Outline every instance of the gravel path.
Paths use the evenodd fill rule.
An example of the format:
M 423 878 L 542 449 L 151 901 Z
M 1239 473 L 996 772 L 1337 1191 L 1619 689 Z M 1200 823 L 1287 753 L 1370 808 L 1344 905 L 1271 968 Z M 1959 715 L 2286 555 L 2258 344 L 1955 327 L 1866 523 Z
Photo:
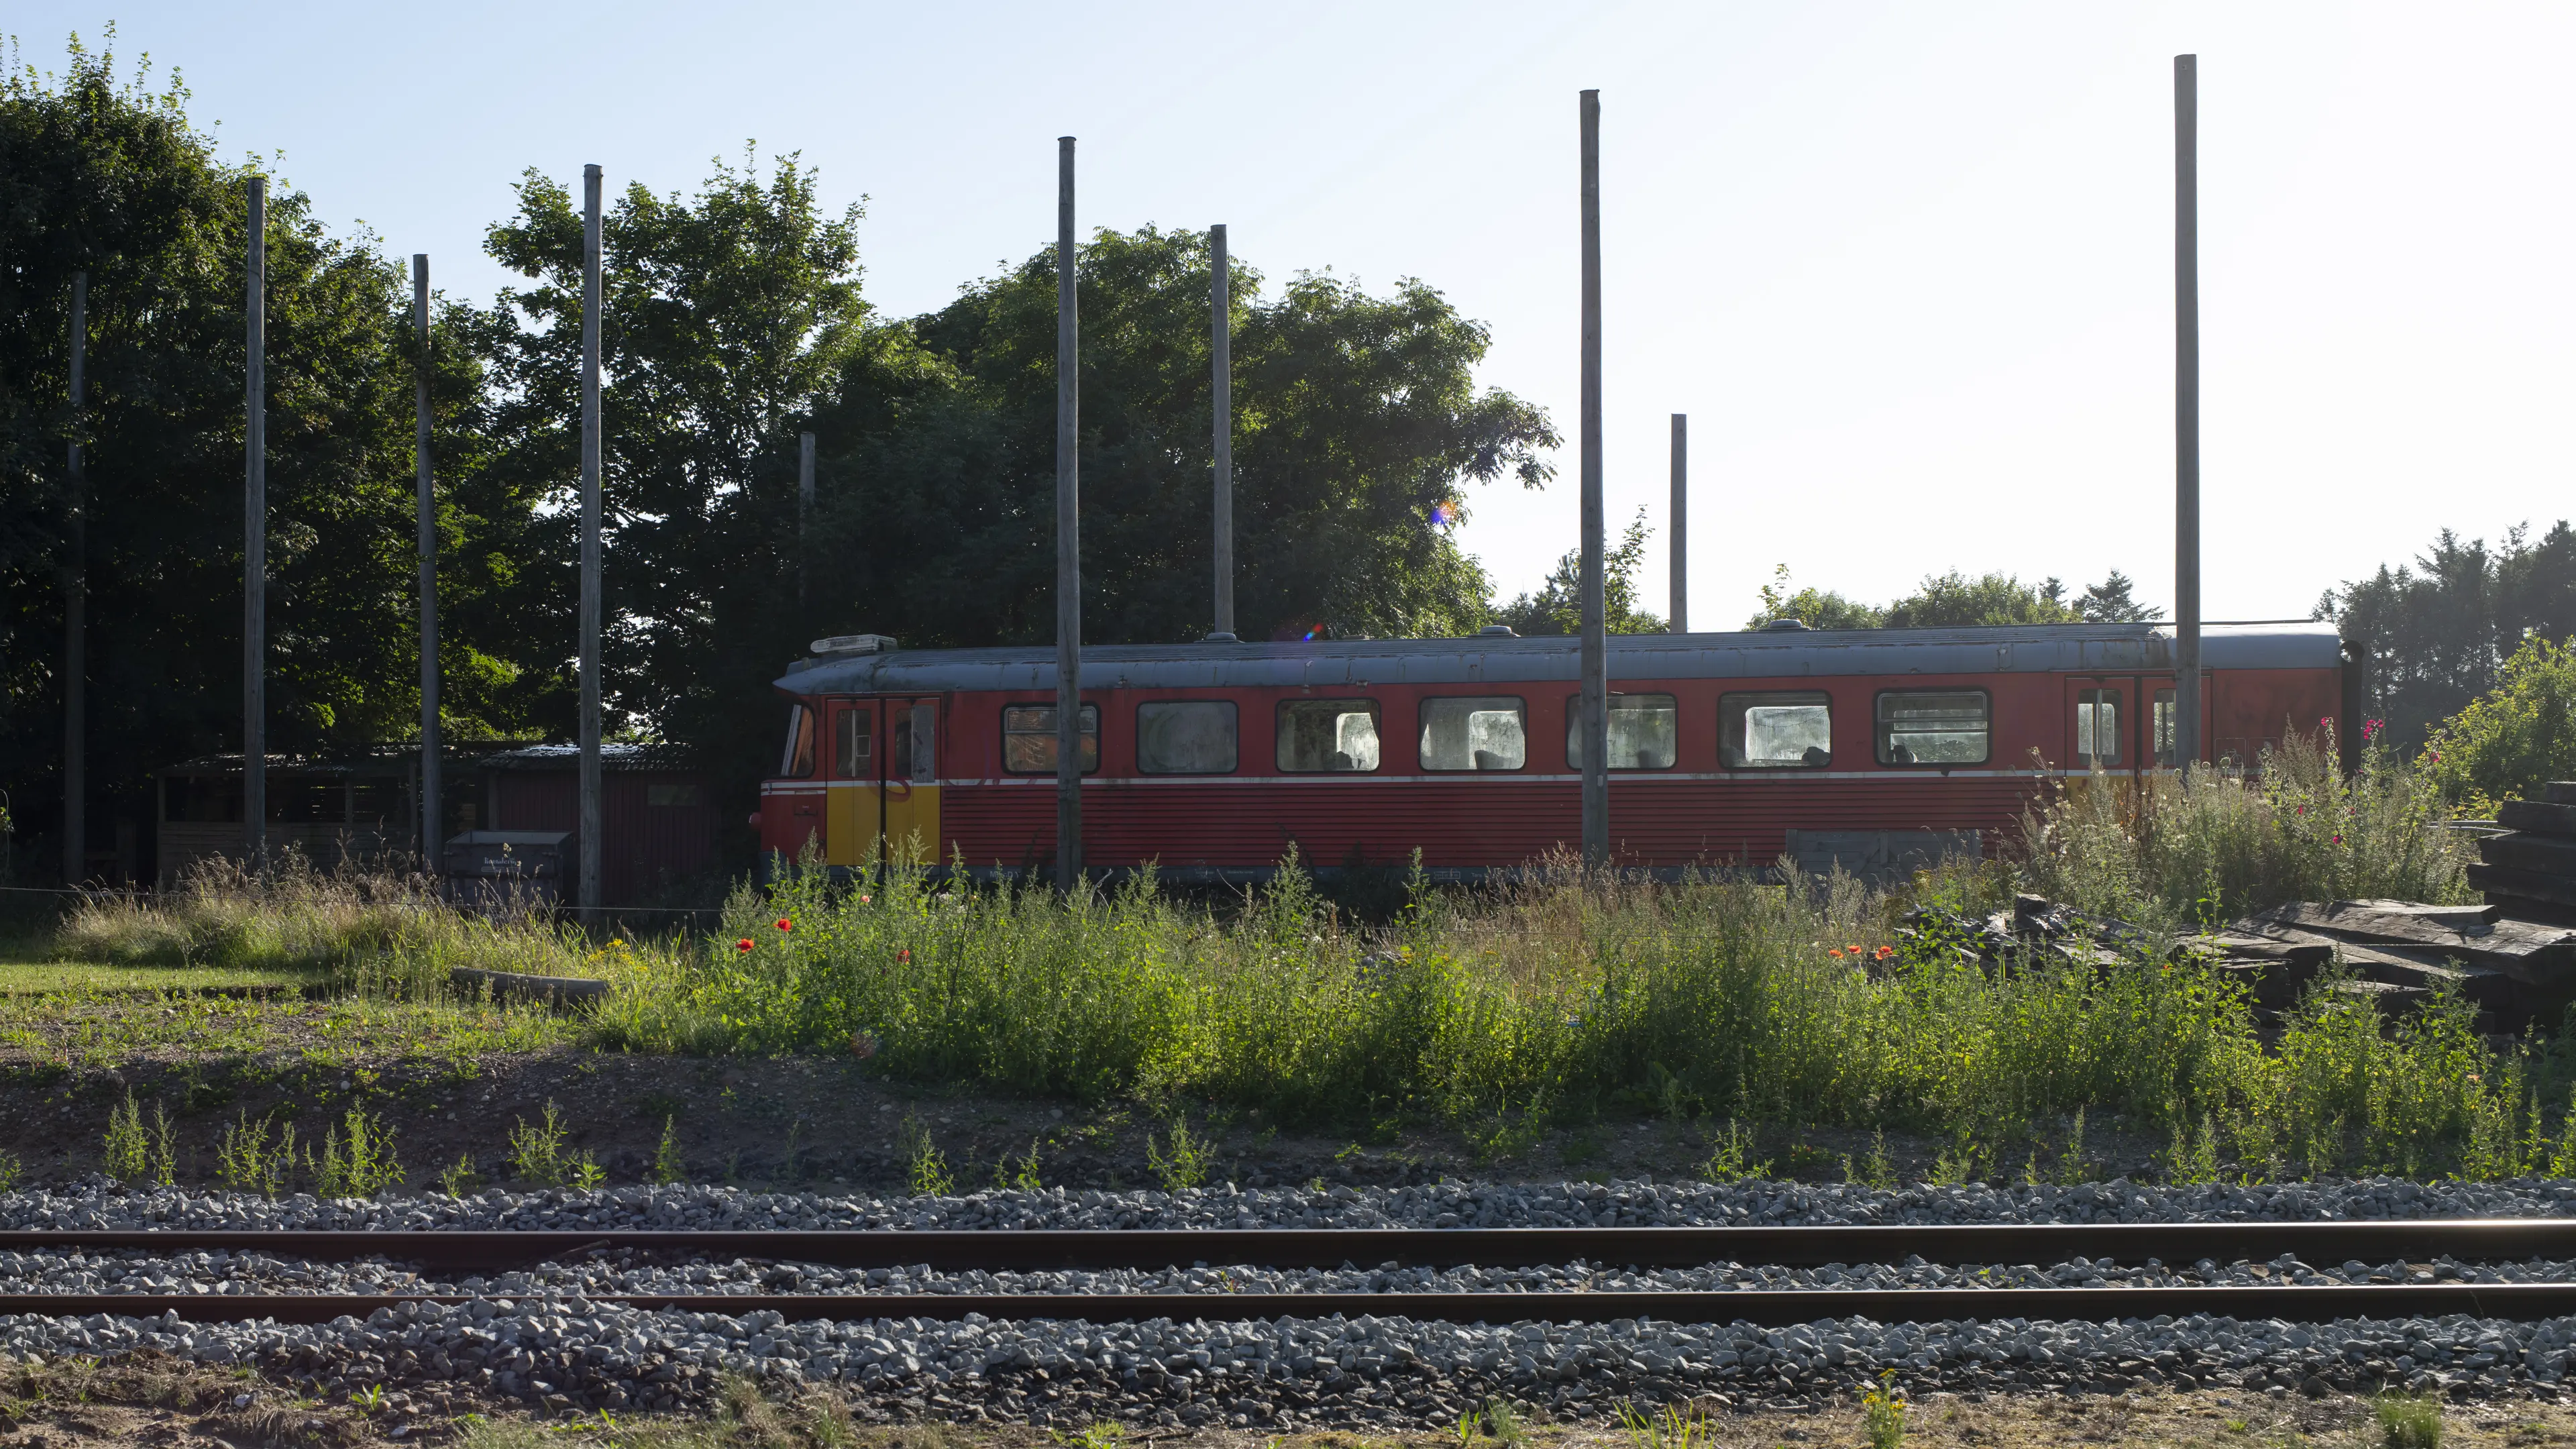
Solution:
M 251 1364 L 329 1395 L 381 1382 L 417 1411 L 438 1410 L 458 1390 L 519 1396 L 552 1410 L 670 1408 L 702 1400 L 725 1374 L 846 1386 L 861 1416 L 1207 1425 L 1442 1424 L 1493 1395 L 1563 1414 L 1600 1416 L 1619 1403 L 1722 1395 L 1739 1402 L 1840 1398 L 1888 1368 L 1915 1391 L 2213 1386 L 2274 1394 L 2403 1385 L 2422 1391 L 2558 1394 L 2576 1319 L 2520 1324 L 2457 1318 L 2305 1325 L 2198 1317 L 2105 1323 L 2024 1321 L 1886 1325 L 1852 1317 L 1785 1329 L 1636 1322 L 1470 1326 L 1391 1319 L 1088 1323 L 872 1320 L 786 1324 L 771 1314 L 644 1313 L 590 1302 L 606 1292 L 1105 1292 L 1234 1287 L 1277 1291 L 1918 1287 L 2370 1281 L 2576 1281 L 2576 1263 L 2194 1264 L 1920 1265 L 1787 1270 L 1735 1264 L 1635 1273 L 1588 1268 L 1280 1271 L 1256 1268 L 988 1274 L 608 1257 L 450 1283 L 391 1263 L 306 1264 L 257 1253 L 172 1256 L 0 1254 L 0 1292 L 425 1292 L 483 1295 L 458 1308 L 412 1307 L 324 1325 L 190 1324 L 173 1319 L 0 1317 L 0 1350 L 13 1356 L 116 1353 L 149 1347 L 204 1361 Z M 2568 1215 L 2576 1183 L 2418 1184 L 2368 1182 L 2166 1190 L 2118 1182 L 2069 1188 L 1871 1190 L 1854 1186 L 1643 1184 L 1124 1194 L 1050 1192 L 928 1200 L 765 1194 L 699 1187 L 399 1199 L 379 1204 L 93 1190 L 0 1195 L 0 1226 L 76 1228 L 1131 1227 L 1382 1226 L 2359 1219 Z

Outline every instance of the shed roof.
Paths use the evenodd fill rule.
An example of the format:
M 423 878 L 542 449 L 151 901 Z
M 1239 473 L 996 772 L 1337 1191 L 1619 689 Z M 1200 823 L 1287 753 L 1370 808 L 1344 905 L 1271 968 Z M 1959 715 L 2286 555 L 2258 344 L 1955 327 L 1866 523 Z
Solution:
M 1814 676 L 2171 670 L 2174 628 L 2164 623 L 1902 629 L 1798 630 L 1611 636 L 1607 668 L 1612 679 L 1767 678 Z M 1083 683 L 1093 688 L 1286 687 L 1577 681 L 1580 642 L 1571 636 L 1103 646 L 1083 650 Z M 1056 658 L 1050 646 L 888 652 L 797 661 L 776 684 L 794 694 L 939 692 L 951 690 L 1053 690 Z M 2330 668 L 2343 657 L 2335 624 L 2322 622 L 2204 625 L 2203 660 L 2208 668 Z

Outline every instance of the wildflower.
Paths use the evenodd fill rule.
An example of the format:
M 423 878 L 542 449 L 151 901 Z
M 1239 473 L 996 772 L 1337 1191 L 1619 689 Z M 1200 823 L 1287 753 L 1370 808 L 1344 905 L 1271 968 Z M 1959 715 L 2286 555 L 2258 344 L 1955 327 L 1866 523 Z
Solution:
M 754 943 L 752 939 L 746 937 L 738 940 L 736 944 L 738 952 L 748 952 L 754 949 Z
M 2377 719 L 2365 720 L 2363 727 L 2365 742 L 2373 741 L 2377 733 L 2384 726 L 2384 721 Z
M 1853 944 L 1846 948 L 1847 952 L 1852 955 L 1857 956 L 1862 954 L 1863 948 L 1857 944 Z
M 2343 836 L 2339 834 L 2332 835 L 2332 844 L 2339 845 L 2343 843 Z
M 900 963 L 909 963 L 911 959 L 911 953 L 908 947 L 900 948 L 896 954 L 896 960 Z
M 1829 948 L 1827 954 L 1830 958 L 1839 959 L 1845 954 L 1841 948 Z
M 1891 958 L 1895 954 L 1894 947 L 1886 945 L 1880 945 L 1874 953 L 1875 959 L 1884 960 Z
M 858 897 L 858 903 L 864 906 L 872 903 L 872 896 L 863 894 Z
M 791 931 L 792 921 L 788 918 L 780 918 L 775 924 L 777 930 L 783 933 Z

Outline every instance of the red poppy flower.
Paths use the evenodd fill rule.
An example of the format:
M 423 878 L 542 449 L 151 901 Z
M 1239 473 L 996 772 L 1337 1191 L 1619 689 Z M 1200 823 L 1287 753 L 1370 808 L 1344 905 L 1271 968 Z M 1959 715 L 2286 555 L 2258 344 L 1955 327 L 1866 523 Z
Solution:
M 1839 948 L 1829 948 L 1827 953 L 1829 957 L 1839 959 L 1843 956 L 1844 952 Z
M 775 924 L 777 930 L 783 933 L 792 930 L 792 921 L 788 918 L 780 918 Z
M 1885 960 L 1896 954 L 1891 946 L 1881 945 L 1874 953 L 1876 959 Z
M 754 949 L 754 942 L 749 938 L 742 938 L 737 941 L 737 951 L 742 952 L 748 952 Z
M 911 958 L 911 954 L 908 948 L 899 948 L 896 958 L 899 963 L 908 963 Z

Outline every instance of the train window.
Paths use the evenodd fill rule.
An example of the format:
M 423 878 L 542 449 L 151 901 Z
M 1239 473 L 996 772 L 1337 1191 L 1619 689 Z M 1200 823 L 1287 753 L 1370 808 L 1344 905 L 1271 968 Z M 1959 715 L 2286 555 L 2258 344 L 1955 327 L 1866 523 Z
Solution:
M 2170 768 L 2176 764 L 2176 690 L 2160 689 L 2153 693 L 2153 713 L 2154 754 L 2158 766 Z
M 1668 769 L 1676 760 L 1678 711 L 1676 697 L 1666 694 L 1612 695 L 1608 701 L 1608 766 L 1612 769 Z M 1583 768 L 1580 695 L 1568 698 L 1567 755 L 1570 768 Z
M 1880 764 L 1945 766 L 1986 762 L 1990 747 L 1990 699 L 1982 689 L 1943 691 L 1889 691 L 1877 696 L 1876 756 Z
M 1238 760 L 1238 707 L 1232 701 L 1164 701 L 1140 703 L 1137 710 L 1137 765 L 1141 774 L 1220 774 L 1235 771 Z
M 1522 769 L 1526 761 L 1525 703 L 1516 696 L 1462 696 L 1425 699 L 1421 707 L 1420 762 L 1423 769 L 1437 771 L 1505 771 Z
M 837 778 L 873 778 L 873 705 L 841 710 L 836 717 L 836 744 L 833 769 Z
M 1830 696 L 1822 690 L 1725 694 L 1720 701 L 1720 758 L 1728 768 L 1822 768 L 1831 765 Z
M 781 776 L 801 778 L 812 775 L 815 768 L 814 718 L 803 704 L 792 705 L 787 738 L 780 768 Z
M 1300 699 L 1281 702 L 1278 715 L 1277 764 L 1282 772 L 1367 772 L 1380 768 L 1379 705 L 1373 699 Z
M 1008 772 L 1051 774 L 1057 769 L 1057 712 L 1053 705 L 1012 705 L 1003 709 L 1003 765 Z M 1099 767 L 1098 706 L 1086 703 L 1080 707 L 1079 718 L 1083 774 L 1096 773 Z
M 2081 768 L 2117 765 L 2120 760 L 2119 690 L 2111 689 L 2078 689 L 2076 698 L 2075 735 L 2076 765 Z
M 938 779 L 936 767 L 936 706 L 928 701 L 916 704 L 892 704 L 888 706 L 888 739 L 892 752 L 890 779 L 912 783 L 935 783 Z

